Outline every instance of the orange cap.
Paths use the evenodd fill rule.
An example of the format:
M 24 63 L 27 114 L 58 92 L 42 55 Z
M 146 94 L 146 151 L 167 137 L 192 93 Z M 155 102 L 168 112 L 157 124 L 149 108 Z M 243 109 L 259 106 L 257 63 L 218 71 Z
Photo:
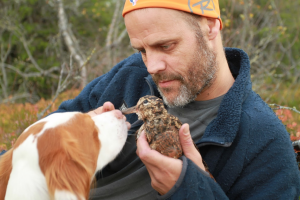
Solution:
M 220 29 L 222 29 L 222 21 L 220 17 L 220 13 L 219 4 L 218 0 L 126 0 L 125 3 L 122 15 L 124 16 L 131 11 L 143 8 L 148 8 L 152 7 L 161 8 L 167 8 L 172 9 L 179 10 L 195 14 L 212 18 L 216 18 L 219 19 L 220 23 Z

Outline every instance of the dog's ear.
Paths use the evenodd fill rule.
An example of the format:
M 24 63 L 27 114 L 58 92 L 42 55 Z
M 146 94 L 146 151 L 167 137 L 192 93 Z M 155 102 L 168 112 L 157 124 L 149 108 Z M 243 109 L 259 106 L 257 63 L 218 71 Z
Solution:
M 6 192 L 7 186 L 11 171 L 12 171 L 12 149 L 9 150 L 9 151 L 4 154 L 5 155 L 0 156 L 0 200 L 4 200 L 4 199 Z
M 74 194 L 79 199 L 83 198 L 87 199 L 90 191 L 91 179 L 93 176 L 96 168 L 99 151 L 99 145 L 98 133 L 97 133 L 93 122 L 90 117 L 80 115 L 71 119 L 66 125 L 53 128 L 46 131 L 38 140 L 38 148 L 40 156 L 40 167 L 46 178 L 50 195 L 54 197 L 56 191 L 68 191 Z M 97 137 L 97 140 L 96 140 L 92 137 Z M 94 141 L 98 142 L 96 145 Z
M 73 138 L 71 133 L 65 130 L 59 130 L 59 134 L 55 134 L 54 129 L 49 133 L 45 133 L 42 135 L 46 137 L 42 138 L 40 139 L 46 140 L 47 135 L 48 136 L 56 137 L 56 141 L 52 142 L 51 140 L 51 150 L 48 151 L 44 149 L 41 152 L 40 150 L 42 142 L 39 139 L 38 146 L 40 154 L 40 163 L 41 169 L 45 176 L 50 195 L 53 199 L 56 191 L 68 191 L 73 194 L 79 199 L 83 197 L 87 198 L 86 190 L 88 192 L 90 185 L 89 180 L 91 176 L 91 169 L 87 166 L 83 159 L 86 155 L 81 152 L 77 141 Z M 60 134 L 63 135 L 63 139 L 57 138 Z

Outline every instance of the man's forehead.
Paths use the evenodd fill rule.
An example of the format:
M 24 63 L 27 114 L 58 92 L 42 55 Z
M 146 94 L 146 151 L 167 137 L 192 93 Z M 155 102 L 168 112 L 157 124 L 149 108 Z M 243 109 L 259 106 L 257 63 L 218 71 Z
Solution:
M 145 43 L 151 46 L 159 45 L 167 43 L 171 40 L 175 40 L 181 32 L 188 28 L 188 27 L 182 17 L 181 19 L 173 17 L 182 11 L 176 11 L 168 9 L 164 9 L 164 11 L 156 12 L 158 10 L 163 8 L 151 8 L 145 12 L 149 12 L 145 15 L 144 11 L 139 11 L 137 10 L 132 12 L 125 16 L 125 23 L 131 42 L 132 48 L 143 46 L 145 45 L 141 43 Z
M 142 9 L 133 11 L 127 14 L 124 18 L 126 27 L 128 28 L 132 28 L 137 29 L 141 27 L 145 27 L 145 30 L 150 29 L 156 29 L 154 28 L 160 25 L 158 24 L 165 24 L 159 29 L 168 29 L 168 26 L 173 26 L 180 22 L 183 18 L 182 19 L 180 12 L 182 11 L 177 11 L 169 9 L 159 8 L 148 8 L 146 9 Z

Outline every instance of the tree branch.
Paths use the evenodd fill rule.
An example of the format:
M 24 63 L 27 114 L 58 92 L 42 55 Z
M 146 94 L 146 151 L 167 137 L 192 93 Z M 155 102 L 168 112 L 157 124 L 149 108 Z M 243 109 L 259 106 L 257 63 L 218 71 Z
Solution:
M 3 80 L 3 84 L 1 81 L 1 85 L 4 96 L 4 98 L 8 98 L 7 87 L 8 85 L 7 74 L 3 64 L 4 64 L 7 59 L 9 54 L 10 54 L 11 50 L 11 38 L 12 34 L 10 34 L 8 42 L 8 48 L 5 54 L 3 55 L 4 50 L 3 43 L 1 45 L 1 68 Z M 1 42 L 2 40 L 2 32 L 1 34 Z
M 270 107 L 274 110 L 286 109 L 289 110 L 293 111 L 299 114 L 300 114 L 300 111 L 297 110 L 296 107 L 290 108 L 292 107 L 279 106 L 281 105 L 273 104 L 269 104 Z
M 116 36 L 117 27 L 116 29 L 117 23 L 117 21 L 120 8 L 120 1 L 116 1 L 115 9 L 114 12 L 112 20 L 109 26 L 109 30 L 107 34 L 106 40 L 106 44 L 105 47 L 107 50 L 107 58 L 106 60 L 108 61 L 107 66 L 109 70 L 113 65 L 113 57 L 112 50 L 111 46 L 113 42 L 112 40 L 113 36 L 115 36 L 114 39 Z
M 54 78 L 58 78 L 56 75 L 52 74 L 52 72 L 59 71 L 59 67 L 53 67 L 48 70 L 44 70 L 41 72 L 25 73 L 24 73 L 20 70 L 15 67 L 8 64 L 1 64 L 1 66 L 5 66 L 3 67 L 10 69 L 14 71 L 18 74 L 25 78 L 35 77 L 48 76 Z
M 66 78 L 63 81 L 63 77 L 65 66 L 65 64 L 62 64 L 61 70 L 59 78 L 58 86 L 54 97 L 53 97 L 51 102 L 44 110 L 37 114 L 37 118 L 40 119 L 43 117 L 46 112 L 53 104 L 59 95 L 61 93 L 67 88 L 70 83 L 70 80 L 69 80 L 73 74 L 74 69 L 73 66 L 72 54 L 70 57 L 70 69 Z
M 20 37 L 20 41 L 21 40 L 26 51 L 28 56 L 29 56 L 29 58 L 34 66 L 35 66 L 36 69 L 38 69 L 38 71 L 43 72 L 43 69 L 41 68 L 40 67 L 37 63 L 36 61 L 33 57 L 28 47 L 27 42 L 23 35 Z
M 13 102 L 19 99 L 31 97 L 32 95 L 28 93 L 22 93 L 24 94 L 19 94 L 12 96 L 14 97 L 8 98 L 7 98 L 1 101 L 0 104 L 4 103 L 8 103 Z
M 84 87 L 87 83 L 87 76 L 86 67 L 84 66 L 85 62 L 85 56 L 82 54 L 77 41 L 72 31 L 68 26 L 68 22 L 64 8 L 64 6 L 62 0 L 56 0 L 58 4 L 58 14 L 59 24 L 59 28 L 61 32 L 65 42 L 71 55 L 73 55 L 75 59 L 78 63 L 80 69 L 82 66 L 81 73 L 81 87 Z

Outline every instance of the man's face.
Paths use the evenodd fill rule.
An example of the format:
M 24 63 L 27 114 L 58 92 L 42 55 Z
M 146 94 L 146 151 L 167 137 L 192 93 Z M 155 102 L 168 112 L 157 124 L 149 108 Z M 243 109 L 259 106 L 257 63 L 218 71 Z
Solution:
M 170 107 L 179 106 L 183 106 L 197 98 L 204 89 L 208 88 L 214 79 L 217 67 L 216 64 L 216 57 L 213 51 L 209 49 L 203 36 L 200 29 L 196 31 L 192 29 L 190 25 L 184 20 L 181 14 L 174 10 L 157 8 L 151 8 L 149 9 L 139 10 L 128 13 L 125 17 L 125 22 L 130 39 L 132 47 L 140 51 L 144 62 L 147 68 L 158 88 L 166 104 Z

